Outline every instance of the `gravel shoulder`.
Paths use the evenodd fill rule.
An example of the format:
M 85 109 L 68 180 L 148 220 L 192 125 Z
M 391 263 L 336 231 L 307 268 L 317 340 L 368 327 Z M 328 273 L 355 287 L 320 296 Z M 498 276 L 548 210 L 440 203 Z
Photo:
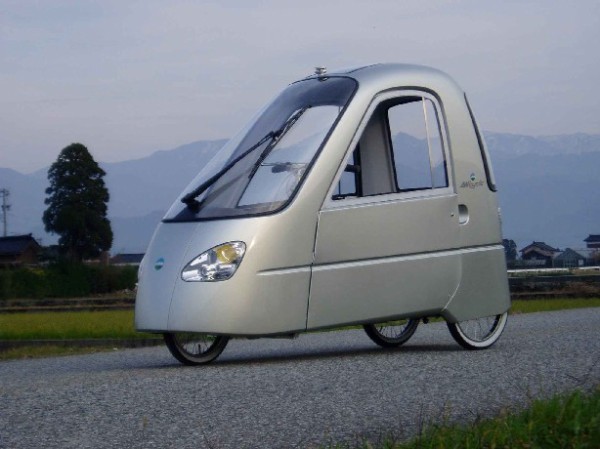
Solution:
M 398 350 L 383 350 L 374 345 L 361 330 L 301 335 L 297 340 L 233 340 L 214 364 L 202 367 L 183 367 L 175 361 L 164 347 L 134 349 L 79 356 L 0 362 L 0 448 L 107 448 L 122 447 L 143 448 L 188 447 L 225 448 L 310 447 L 331 442 L 357 442 L 364 437 L 375 441 L 390 434 L 400 438 L 414 436 L 424 422 L 465 421 L 495 414 L 505 408 L 526 405 L 530 398 L 548 396 L 558 392 L 600 385 L 600 308 L 510 316 L 504 335 L 493 348 L 483 351 L 464 351 L 452 340 L 444 323 L 421 325 L 413 338 Z

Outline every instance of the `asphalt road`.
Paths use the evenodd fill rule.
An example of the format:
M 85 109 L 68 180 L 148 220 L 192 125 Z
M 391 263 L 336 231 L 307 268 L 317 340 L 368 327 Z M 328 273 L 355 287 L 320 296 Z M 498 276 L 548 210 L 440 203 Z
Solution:
M 216 362 L 209 366 L 188 368 L 178 364 L 163 347 L 114 351 L 110 353 L 31 360 L 0 362 L 0 448 L 224 448 L 309 447 L 336 442 L 358 443 L 365 437 L 375 441 L 390 434 L 400 439 L 416 434 L 423 423 L 447 420 L 471 420 L 498 413 L 502 408 L 524 406 L 532 398 L 578 388 L 589 388 L 600 383 L 600 308 L 511 316 L 501 340 L 488 351 L 464 351 L 452 340 L 443 322 L 421 325 L 413 338 L 399 350 L 383 350 L 374 345 L 361 330 L 303 335 L 295 340 L 233 340 Z

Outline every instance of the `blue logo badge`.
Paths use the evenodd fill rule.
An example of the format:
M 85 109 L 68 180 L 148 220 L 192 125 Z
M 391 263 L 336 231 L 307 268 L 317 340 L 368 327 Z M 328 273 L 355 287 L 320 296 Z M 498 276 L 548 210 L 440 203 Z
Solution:
M 162 258 L 157 259 L 154 265 L 154 269 L 158 271 L 159 270 L 163 267 L 165 262 L 164 258 L 160 257 Z

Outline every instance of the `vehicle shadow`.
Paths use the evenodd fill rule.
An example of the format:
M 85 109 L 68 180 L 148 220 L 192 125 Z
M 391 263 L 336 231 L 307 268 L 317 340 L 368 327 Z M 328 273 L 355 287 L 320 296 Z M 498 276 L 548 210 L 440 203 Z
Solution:
M 258 350 L 249 355 L 227 355 L 227 350 L 216 360 L 206 365 L 201 365 L 202 369 L 251 365 L 271 365 L 295 362 L 325 360 L 333 358 L 342 358 L 389 357 L 390 353 L 400 355 L 405 354 L 432 353 L 439 353 L 465 351 L 457 345 L 449 344 L 435 344 L 428 345 L 418 344 L 396 348 L 365 347 L 348 349 L 313 349 L 303 348 L 299 350 L 295 350 L 262 351 Z M 172 365 L 161 365 L 165 368 L 180 367 L 185 367 L 174 360 Z

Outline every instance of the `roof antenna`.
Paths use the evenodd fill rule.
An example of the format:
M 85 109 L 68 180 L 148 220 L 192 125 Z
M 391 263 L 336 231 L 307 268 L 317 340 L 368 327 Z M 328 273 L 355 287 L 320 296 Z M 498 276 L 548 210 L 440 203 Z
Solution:
M 315 75 L 319 76 L 320 77 L 324 76 L 327 72 L 327 70 L 325 66 L 318 66 L 316 67 L 315 68 Z

